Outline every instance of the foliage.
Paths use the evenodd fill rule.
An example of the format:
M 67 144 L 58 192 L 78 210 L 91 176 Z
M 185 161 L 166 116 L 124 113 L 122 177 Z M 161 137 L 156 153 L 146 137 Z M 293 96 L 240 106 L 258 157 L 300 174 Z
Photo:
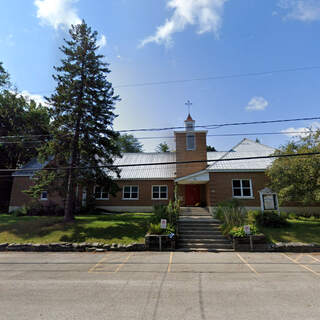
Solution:
M 2 138 L 0 141 L 0 166 L 3 168 L 15 168 L 20 167 L 37 156 L 37 148 L 47 141 L 48 141 L 49 127 L 50 120 L 47 108 L 39 104 L 32 100 L 27 99 L 17 92 L 7 90 L 3 90 L 0 94 L 0 136 L 13 136 L 15 137 Z M 33 138 L 29 136 L 37 136 Z
M 320 201 L 320 158 L 317 156 L 308 156 L 304 157 L 295 157 L 279 158 L 274 161 L 272 165 L 267 171 L 267 175 L 270 179 L 270 185 L 272 189 L 278 193 L 280 203 L 289 202 L 291 201 L 301 203 L 304 205 L 310 205 Z M 280 148 L 280 150 L 275 153 L 276 155 L 289 154 L 320 152 L 320 129 L 315 133 L 311 133 L 305 137 L 301 137 L 298 141 L 291 141 Z
M 239 226 L 241 227 L 234 227 L 229 231 L 229 235 L 233 237 L 245 237 L 248 235 L 245 233 L 244 226 Z M 258 231 L 256 226 L 251 224 L 250 227 L 250 233 L 251 235 L 255 235 L 259 232 Z
M 118 137 L 117 142 L 120 148 L 122 154 L 123 153 L 138 153 L 143 152 L 143 147 L 139 140 L 132 135 L 130 134 L 123 134 Z
M 28 206 L 24 206 L 18 209 L 11 212 L 11 215 L 16 217 L 21 216 L 63 216 L 64 213 L 62 208 L 55 203 L 49 201 L 45 204 L 37 202 L 33 202 L 32 204 Z
M 267 211 L 262 214 L 262 213 L 256 217 L 256 220 L 258 225 L 263 227 L 280 228 L 285 227 L 289 225 L 287 221 L 286 216 L 279 214 L 276 212 L 271 212 Z
M 74 203 L 76 184 L 83 185 L 94 184 L 106 186 L 110 194 L 114 195 L 119 189 L 111 177 L 112 172 L 119 176 L 120 170 L 112 165 L 115 157 L 120 157 L 120 151 L 117 142 L 119 134 L 113 130 L 113 122 L 116 116 L 114 112 L 115 104 L 120 99 L 114 93 L 111 83 L 107 80 L 107 76 L 110 72 L 108 64 L 104 62 L 104 56 L 97 53 L 98 48 L 97 41 L 97 32 L 92 31 L 84 21 L 80 24 L 72 27 L 69 31 L 70 37 L 60 49 L 64 56 L 59 67 L 55 67 L 56 73 L 52 78 L 58 83 L 55 91 L 47 100 L 51 107 L 51 127 L 52 139 L 40 149 L 40 160 L 45 161 L 51 157 L 55 159 L 49 165 L 57 168 L 63 166 L 71 167 L 67 170 L 55 170 L 51 176 L 43 169 L 36 177 L 36 186 L 29 191 L 36 197 L 40 187 L 47 185 L 49 190 L 54 185 L 58 185 L 65 198 L 65 221 L 72 221 L 74 217 Z M 75 169 L 80 166 L 93 168 L 95 169 Z
M 3 66 L 3 64 L 4 63 L 0 62 L 0 89 L 10 84 L 9 78 L 9 74 L 6 71 Z
M 206 149 L 208 153 L 209 152 L 216 152 L 217 151 L 214 146 L 207 145 Z
M 174 225 L 170 224 L 171 223 L 167 224 L 167 228 L 165 229 L 161 229 L 161 224 L 159 223 L 151 223 L 149 226 L 148 233 L 154 235 L 163 235 L 173 233 L 177 232 L 176 231 Z
M 161 143 L 156 147 L 156 152 L 160 153 L 163 152 L 170 152 L 170 148 L 168 144 L 165 142 Z

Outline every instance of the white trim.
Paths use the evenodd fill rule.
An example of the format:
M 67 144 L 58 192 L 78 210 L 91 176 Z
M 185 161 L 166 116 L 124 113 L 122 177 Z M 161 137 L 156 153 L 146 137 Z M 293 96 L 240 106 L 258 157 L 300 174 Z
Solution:
M 46 191 L 41 191 L 40 197 L 40 201 L 48 201 L 48 191 L 44 190 Z M 44 192 L 46 193 L 46 198 L 44 198 L 42 197 Z
M 168 200 L 168 185 L 152 185 L 151 188 L 151 199 L 156 201 L 167 200 Z M 158 187 L 159 189 L 159 198 L 153 198 L 153 189 L 154 187 Z M 161 187 L 166 187 L 166 193 L 167 197 L 165 198 L 161 198 Z
M 197 176 L 203 174 L 208 173 L 208 170 L 204 169 L 206 170 L 202 170 L 191 174 L 186 176 L 180 177 L 175 179 L 174 182 L 178 182 L 181 181 L 186 180 L 195 176 Z
M 196 136 L 194 132 L 187 132 L 186 135 L 186 150 L 189 151 L 196 151 Z M 194 146 L 193 148 L 189 148 L 188 145 L 188 137 L 192 137 L 191 136 L 194 138 Z
M 209 169 L 206 171 L 211 172 L 236 172 L 234 173 L 239 172 L 264 172 L 268 169 Z
M 232 179 L 231 183 L 232 185 L 232 197 L 238 199 L 254 199 L 253 193 L 252 180 L 248 178 L 238 179 L 234 178 L 236 179 Z M 249 196 L 243 196 L 243 192 L 242 181 L 245 181 L 243 180 L 249 181 L 250 187 L 250 191 L 251 195 Z M 235 188 L 239 190 L 240 189 L 242 195 L 240 196 L 235 196 L 234 193 L 233 181 L 240 181 L 240 188 Z M 244 188 L 247 189 L 249 188 Z
M 99 198 L 96 198 L 96 189 L 97 187 L 101 188 L 100 195 L 104 194 L 103 193 L 107 193 L 106 192 L 104 192 L 104 191 L 105 187 L 97 185 L 94 187 L 94 196 L 96 201 L 109 200 L 109 192 L 107 192 L 108 193 L 108 197 L 106 198 L 101 198 L 103 197 Z
M 124 185 L 123 188 L 122 196 L 122 200 L 130 200 L 128 201 L 132 200 L 130 201 L 135 200 L 139 200 L 139 186 L 137 185 Z M 130 198 L 124 198 L 124 193 L 125 193 L 124 191 L 125 187 L 130 187 Z M 137 187 L 137 198 L 131 198 L 132 192 L 133 194 L 132 190 L 132 187 Z

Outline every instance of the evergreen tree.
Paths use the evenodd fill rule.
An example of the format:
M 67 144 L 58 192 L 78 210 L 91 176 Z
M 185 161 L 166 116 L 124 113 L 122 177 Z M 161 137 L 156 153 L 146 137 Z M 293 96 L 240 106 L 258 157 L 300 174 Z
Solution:
M 216 150 L 214 146 L 207 145 L 206 150 L 207 148 L 207 152 L 216 152 Z
M 156 147 L 156 152 L 160 153 L 163 152 L 170 152 L 170 150 L 169 145 L 165 142 L 161 143 Z
M 110 71 L 107 63 L 103 62 L 104 56 L 98 54 L 97 35 L 84 21 L 80 24 L 73 26 L 69 29 L 70 40 L 64 39 L 65 43 L 60 49 L 64 55 L 60 66 L 55 67 L 56 73 L 53 77 L 57 84 L 55 91 L 47 101 L 51 105 L 52 133 L 53 139 L 40 151 L 40 158 L 44 161 L 53 157 L 50 166 L 67 166 L 68 170 L 61 169 L 54 171 L 47 171 L 43 170 L 39 173 L 35 187 L 30 190 L 34 193 L 39 193 L 40 189 L 46 186 L 51 187 L 58 183 L 65 196 L 65 210 L 64 221 L 74 221 L 74 209 L 75 191 L 77 184 L 98 184 L 107 187 L 110 193 L 114 195 L 117 190 L 117 185 L 112 181 L 111 175 L 112 171 L 118 175 L 120 170 L 114 167 L 102 168 L 98 166 L 111 166 L 115 156 L 120 156 L 120 151 L 116 141 L 120 135 L 113 130 L 114 110 L 116 101 L 119 101 L 119 97 L 115 95 L 111 83 L 106 79 Z M 76 169 L 80 167 L 91 167 L 87 169 Z
M 9 75 L 5 70 L 3 67 L 3 63 L 1 61 L 0 64 L 0 89 L 6 85 L 9 84 Z
M 139 142 L 137 138 L 130 134 L 126 134 L 119 136 L 118 141 L 119 146 L 122 153 L 138 153 L 143 152 L 143 148 L 141 143 Z

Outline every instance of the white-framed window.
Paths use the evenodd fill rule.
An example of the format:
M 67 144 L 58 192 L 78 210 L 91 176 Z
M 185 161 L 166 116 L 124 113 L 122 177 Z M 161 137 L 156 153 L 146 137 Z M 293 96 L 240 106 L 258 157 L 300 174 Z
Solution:
M 194 150 L 196 149 L 195 134 L 191 133 L 190 133 L 186 135 L 186 146 L 187 150 Z
M 94 195 L 95 193 L 95 199 L 98 200 L 109 200 L 109 194 L 105 187 L 97 186 L 95 186 L 95 190 Z
M 124 186 L 123 189 L 123 199 L 126 200 L 138 200 L 139 198 L 139 187 L 137 186 Z
M 152 200 L 167 200 L 168 198 L 168 186 L 166 185 L 159 185 L 157 186 L 152 186 Z
M 253 198 L 252 183 L 251 179 L 233 179 L 232 182 L 232 189 L 233 197 L 238 198 Z
M 43 201 L 49 200 L 48 199 L 48 192 L 46 191 L 42 191 L 40 196 L 40 200 Z

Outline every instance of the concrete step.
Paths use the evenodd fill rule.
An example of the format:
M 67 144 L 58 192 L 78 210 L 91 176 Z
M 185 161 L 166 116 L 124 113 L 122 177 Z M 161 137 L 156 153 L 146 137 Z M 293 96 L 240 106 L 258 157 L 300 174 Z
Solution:
M 211 217 L 204 218 L 194 217 L 183 217 L 178 219 L 179 222 L 194 223 L 211 223 L 220 224 L 222 223 L 218 220 Z
M 179 235 L 190 236 L 212 236 L 219 235 L 223 236 L 220 230 L 212 230 L 204 231 L 192 230 L 186 229 L 188 230 L 179 230 Z
M 212 217 L 212 215 L 208 212 L 188 212 L 190 213 L 184 212 L 182 212 L 178 215 L 181 216 L 191 216 L 189 215 L 196 216 L 208 216 Z
M 211 219 L 194 219 L 196 220 L 188 219 L 179 219 L 178 223 L 180 224 L 191 225 L 220 225 L 222 224 L 217 221 L 215 221 Z
M 231 244 L 229 243 L 231 242 L 224 238 L 222 239 L 211 239 L 213 238 L 205 239 L 189 239 L 179 238 L 178 242 L 183 245 L 184 244 L 213 244 L 211 245 L 218 244 Z
M 182 244 L 178 243 L 179 248 L 194 249 L 206 249 L 210 250 L 225 249 L 233 249 L 232 244 L 214 244 L 196 243 L 184 243 Z
M 200 252 L 234 252 L 234 249 L 226 248 L 216 248 L 212 249 L 208 248 L 195 248 L 189 247 L 191 248 L 179 248 L 174 251 L 181 252 L 195 252 L 193 251 Z
M 226 239 L 223 235 L 219 234 L 210 234 L 212 233 L 206 234 L 188 234 L 180 233 L 179 235 L 179 239 L 187 240 L 190 239 L 196 239 L 200 240 L 201 239 L 220 239 L 224 240 Z

